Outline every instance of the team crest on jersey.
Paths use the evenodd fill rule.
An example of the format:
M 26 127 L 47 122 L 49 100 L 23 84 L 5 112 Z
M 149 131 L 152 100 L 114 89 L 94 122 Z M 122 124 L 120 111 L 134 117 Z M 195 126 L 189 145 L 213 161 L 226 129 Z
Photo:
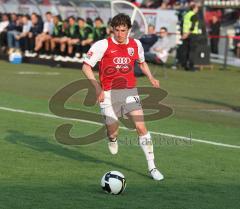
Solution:
M 128 49 L 127 47 L 128 53 L 131 57 L 132 56 L 134 55 L 134 48 L 129 47 Z

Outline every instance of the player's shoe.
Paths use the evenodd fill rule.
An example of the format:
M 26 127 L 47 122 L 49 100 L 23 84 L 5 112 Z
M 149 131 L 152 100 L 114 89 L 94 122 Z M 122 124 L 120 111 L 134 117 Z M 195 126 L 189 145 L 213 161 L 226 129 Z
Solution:
M 164 179 L 164 177 L 157 168 L 155 168 L 151 170 L 150 173 L 151 176 L 154 180 L 159 181 Z
M 110 153 L 114 155 L 118 153 L 118 144 L 117 140 L 113 141 L 109 141 L 108 143 L 108 145 L 109 151 L 112 152 Z

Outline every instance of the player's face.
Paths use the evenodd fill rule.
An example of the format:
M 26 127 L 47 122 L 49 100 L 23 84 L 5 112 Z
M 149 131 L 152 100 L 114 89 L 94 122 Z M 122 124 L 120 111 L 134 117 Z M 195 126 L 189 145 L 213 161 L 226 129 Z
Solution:
M 95 21 L 95 26 L 96 28 L 100 28 L 102 24 L 102 22 L 98 20 Z
M 52 15 L 51 14 L 47 14 L 46 17 L 47 21 L 51 21 L 52 17 Z
M 115 27 L 113 29 L 114 38 L 118 43 L 123 44 L 126 42 L 129 30 L 127 26 L 126 25 L 123 25 Z
M 84 21 L 80 20 L 78 21 L 78 25 L 80 28 L 84 27 L 85 23 Z
M 69 21 L 69 25 L 72 26 L 75 24 L 75 20 L 72 18 L 70 18 Z
M 57 16 L 54 16 L 54 20 L 53 18 L 54 22 L 55 25 L 58 24 L 59 21 Z

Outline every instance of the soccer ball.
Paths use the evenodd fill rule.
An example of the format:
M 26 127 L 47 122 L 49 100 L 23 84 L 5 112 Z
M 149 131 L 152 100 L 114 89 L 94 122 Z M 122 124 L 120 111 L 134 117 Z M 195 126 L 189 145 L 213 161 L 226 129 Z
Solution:
M 117 171 L 110 171 L 106 173 L 105 173 L 102 178 L 101 181 L 101 186 L 104 191 L 108 193 L 116 195 L 120 194 L 125 190 L 126 186 L 126 182 L 125 178 L 123 174 Z

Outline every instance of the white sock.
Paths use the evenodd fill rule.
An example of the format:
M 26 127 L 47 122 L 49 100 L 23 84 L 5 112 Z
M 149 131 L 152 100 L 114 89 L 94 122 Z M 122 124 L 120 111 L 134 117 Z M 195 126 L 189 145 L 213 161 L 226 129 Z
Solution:
M 109 140 L 109 142 L 117 142 L 117 138 L 108 138 Z
M 145 135 L 141 136 L 139 136 L 139 143 L 145 155 L 148 165 L 148 167 L 149 171 L 156 167 L 154 161 L 154 157 L 153 146 L 150 133 L 149 132 Z
M 147 161 L 148 163 L 148 170 L 150 171 L 155 168 L 156 168 L 154 161 L 155 160 L 151 160 Z

